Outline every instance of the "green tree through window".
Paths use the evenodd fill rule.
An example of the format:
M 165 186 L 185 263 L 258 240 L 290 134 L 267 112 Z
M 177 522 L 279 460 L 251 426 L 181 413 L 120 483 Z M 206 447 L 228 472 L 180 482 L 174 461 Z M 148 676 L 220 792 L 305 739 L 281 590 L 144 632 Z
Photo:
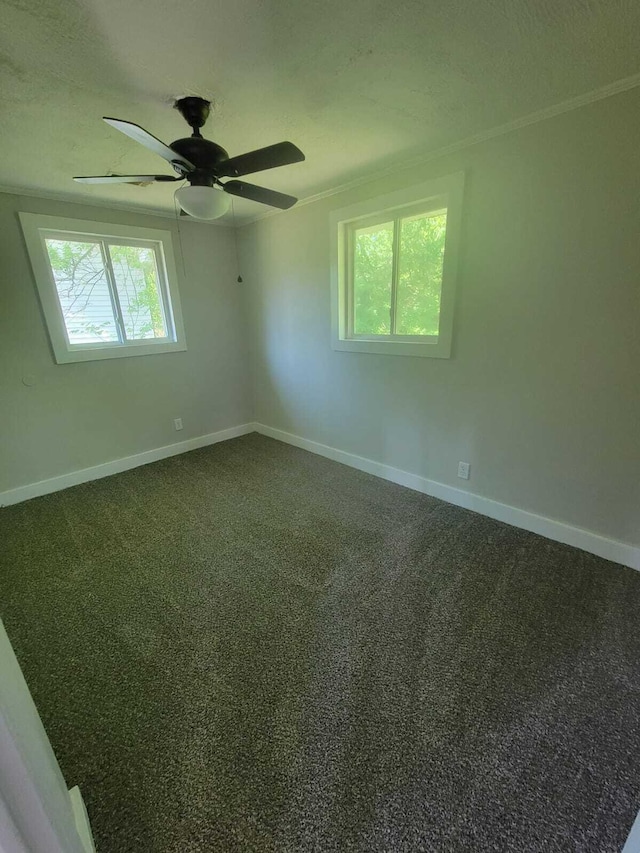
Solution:
M 114 244 L 100 241 L 88 242 L 47 238 L 46 247 L 70 343 L 118 342 L 121 337 L 128 341 L 168 337 L 160 294 L 155 252 L 151 247 Z
M 446 211 L 395 219 L 384 223 L 355 229 L 353 233 L 353 331 L 355 335 L 438 336 L 446 228 Z
M 127 339 L 132 340 L 166 336 L 166 332 L 158 289 L 155 253 L 149 248 L 119 245 L 110 245 L 109 249 L 113 271 L 123 317 Z

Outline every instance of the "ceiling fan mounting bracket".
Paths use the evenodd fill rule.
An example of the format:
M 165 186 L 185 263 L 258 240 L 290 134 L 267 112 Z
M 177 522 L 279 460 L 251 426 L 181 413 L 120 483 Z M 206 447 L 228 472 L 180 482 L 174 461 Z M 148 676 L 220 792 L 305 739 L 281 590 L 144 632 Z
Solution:
M 189 96 L 175 101 L 174 106 L 181 114 L 185 120 L 193 130 L 195 136 L 200 136 L 199 130 L 206 122 L 210 114 L 211 102 L 202 98 L 193 96 Z

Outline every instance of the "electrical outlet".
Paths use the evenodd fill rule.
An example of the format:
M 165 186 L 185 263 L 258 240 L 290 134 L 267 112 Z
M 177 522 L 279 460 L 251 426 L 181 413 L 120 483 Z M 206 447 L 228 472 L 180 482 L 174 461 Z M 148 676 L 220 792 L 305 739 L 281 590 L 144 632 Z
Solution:
M 458 472 L 457 476 L 463 479 L 468 480 L 470 476 L 470 463 L 461 461 L 458 464 Z
M 182 430 L 183 429 L 183 425 L 182 418 L 175 418 L 174 421 L 174 427 L 176 431 Z

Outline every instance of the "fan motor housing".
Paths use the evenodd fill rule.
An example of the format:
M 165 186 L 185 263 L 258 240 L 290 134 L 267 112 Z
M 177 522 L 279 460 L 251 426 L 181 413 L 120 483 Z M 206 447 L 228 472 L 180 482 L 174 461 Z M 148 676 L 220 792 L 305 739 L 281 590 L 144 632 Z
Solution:
M 171 143 L 170 148 L 196 166 L 196 171 L 188 173 L 185 177 L 193 184 L 212 186 L 217 166 L 229 158 L 228 152 L 219 145 L 202 137 L 192 136 L 177 140 Z M 176 169 L 182 175 L 182 170 Z

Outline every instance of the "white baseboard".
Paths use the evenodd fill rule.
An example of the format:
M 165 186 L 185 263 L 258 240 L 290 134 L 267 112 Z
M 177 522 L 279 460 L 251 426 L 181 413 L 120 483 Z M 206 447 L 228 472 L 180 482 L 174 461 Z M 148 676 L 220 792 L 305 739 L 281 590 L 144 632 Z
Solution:
M 193 438 L 101 464 L 19 487 L 0 493 L 0 506 L 6 506 L 64 489 L 76 485 L 108 476 L 162 459 L 240 436 L 254 431 L 254 424 L 249 423 Z
M 408 472 L 259 423 L 249 423 L 172 444 L 13 489 L 0 493 L 0 506 L 6 506 L 120 472 L 192 450 L 247 434 L 254 431 L 401 485 L 520 528 L 581 549 L 617 563 L 640 570 L 640 547 L 604 537 L 591 531 L 576 527 Z
M 259 423 L 252 425 L 259 433 L 301 448 L 428 495 L 559 542 L 570 545 L 617 563 L 640 570 L 640 547 L 604 537 L 593 532 L 542 516 L 408 472 Z

